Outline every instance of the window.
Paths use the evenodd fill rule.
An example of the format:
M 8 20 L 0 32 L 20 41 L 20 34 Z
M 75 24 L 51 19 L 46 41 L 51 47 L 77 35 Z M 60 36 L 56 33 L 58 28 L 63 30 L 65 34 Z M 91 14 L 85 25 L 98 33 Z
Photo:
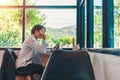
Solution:
M 0 6 L 9 6 L 16 5 L 17 6 L 22 5 L 23 1 L 24 0 L 0 0 Z
M 114 43 L 116 44 L 113 46 L 117 48 L 120 47 L 120 0 L 114 0 Z
M 0 9 L 0 31 L 1 29 L 0 34 L 0 45 L 1 47 L 6 46 L 12 46 L 10 47 L 14 46 L 17 47 L 21 45 L 22 41 L 22 30 L 21 17 L 22 15 L 18 13 L 22 10 L 20 9 Z
M 41 24 L 45 26 L 47 30 L 47 37 L 48 47 L 53 47 L 56 43 L 60 43 L 61 47 L 72 47 L 72 38 L 75 37 L 76 39 L 76 0 L 71 0 L 67 1 L 62 0 L 58 1 L 54 0 L 17 0 L 0 0 L 0 21 L 0 27 L 2 31 L 0 34 L 1 39 L 0 46 L 5 47 L 21 47 L 22 41 L 22 40 L 30 35 L 30 32 L 32 28 L 35 24 Z M 24 1 L 26 2 L 24 7 Z M 23 22 L 25 18 L 25 22 L 23 24 Z M 4 28 L 3 26 L 4 24 Z
M 62 5 L 60 6 L 65 5 L 71 5 L 69 6 L 73 5 L 76 6 L 76 0 L 28 0 L 27 2 L 26 0 L 26 5 L 33 5 L 30 3 L 34 3 L 35 7 L 37 5 L 57 5 L 55 6 Z
M 99 0 L 99 3 L 98 0 L 94 0 L 94 47 L 97 48 L 103 47 L 102 46 L 102 0 Z
M 35 14 L 36 17 L 34 20 L 33 17 L 31 17 L 27 19 L 28 24 L 26 28 L 27 28 L 27 32 L 31 31 L 30 29 L 32 28 L 34 24 L 40 23 L 44 25 L 46 27 L 47 31 L 46 34 L 47 32 L 47 39 L 48 47 L 53 47 L 55 44 L 60 43 L 61 45 L 61 47 L 72 47 L 72 37 L 75 37 L 76 35 L 76 10 L 74 9 L 27 9 L 27 14 L 27 16 L 32 15 L 32 13 Z M 28 27 L 30 27 L 29 23 L 30 24 L 32 24 L 31 28 L 28 29 Z M 31 12 L 31 14 L 29 14 L 28 13 L 30 13 L 30 10 Z M 38 21 L 35 20 L 39 19 L 38 20 Z M 67 40 L 66 41 L 66 42 L 63 41 Z M 37 13 L 38 12 L 40 13 Z

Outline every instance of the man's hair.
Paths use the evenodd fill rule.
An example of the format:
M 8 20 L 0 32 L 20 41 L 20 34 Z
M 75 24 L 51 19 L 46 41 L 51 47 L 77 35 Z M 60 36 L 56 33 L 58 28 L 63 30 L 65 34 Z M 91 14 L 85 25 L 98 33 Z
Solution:
M 44 29 L 46 31 L 45 27 L 41 25 L 38 24 L 34 26 L 31 31 L 31 34 L 34 34 L 37 29 L 38 31 L 42 29 Z

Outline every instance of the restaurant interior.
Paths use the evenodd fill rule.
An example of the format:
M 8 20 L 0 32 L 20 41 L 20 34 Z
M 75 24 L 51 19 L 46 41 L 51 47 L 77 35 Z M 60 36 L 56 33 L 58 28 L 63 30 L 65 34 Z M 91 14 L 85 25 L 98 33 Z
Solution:
M 0 0 L 0 80 L 120 80 L 119 71 L 120 73 L 120 0 Z M 39 24 L 44 26 L 46 30 L 45 34 L 46 40 L 46 48 L 52 53 L 49 55 L 42 54 L 42 58 L 38 56 L 35 58 L 41 58 L 42 62 L 41 65 L 45 67 L 42 75 L 34 74 L 30 74 L 26 72 L 21 72 L 16 69 L 16 61 L 18 57 L 25 40 L 31 35 L 31 31 L 35 24 Z M 37 40 L 41 45 L 42 43 L 41 39 Z M 57 48 L 53 51 L 51 51 L 53 48 Z

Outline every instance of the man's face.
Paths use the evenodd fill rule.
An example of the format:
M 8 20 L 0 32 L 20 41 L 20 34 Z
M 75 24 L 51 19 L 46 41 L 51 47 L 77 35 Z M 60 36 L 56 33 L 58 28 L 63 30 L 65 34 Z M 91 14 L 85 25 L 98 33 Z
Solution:
M 45 36 L 45 32 L 44 28 L 43 28 L 38 31 L 37 29 L 36 34 L 36 38 L 43 38 Z

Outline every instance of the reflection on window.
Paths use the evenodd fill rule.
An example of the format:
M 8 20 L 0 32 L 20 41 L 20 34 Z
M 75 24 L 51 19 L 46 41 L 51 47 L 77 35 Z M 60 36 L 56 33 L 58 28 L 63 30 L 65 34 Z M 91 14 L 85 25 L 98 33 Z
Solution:
M 0 9 L 0 46 L 12 46 L 10 47 L 14 46 L 19 47 L 20 46 L 22 42 L 22 37 L 21 39 L 22 36 L 22 32 L 21 34 L 22 30 L 21 32 L 22 28 L 22 26 L 20 22 L 21 20 L 22 12 L 21 14 L 21 9 Z
M 60 43 L 61 47 L 72 47 L 72 38 L 74 37 L 76 38 L 75 34 L 76 36 L 76 10 L 74 9 L 27 9 L 27 19 L 26 23 L 27 21 L 26 33 L 27 31 L 26 35 L 28 36 L 30 33 L 32 27 L 36 24 L 41 24 L 45 26 L 47 30 L 46 35 L 47 33 L 47 39 L 48 47 L 53 47 L 55 44 Z

